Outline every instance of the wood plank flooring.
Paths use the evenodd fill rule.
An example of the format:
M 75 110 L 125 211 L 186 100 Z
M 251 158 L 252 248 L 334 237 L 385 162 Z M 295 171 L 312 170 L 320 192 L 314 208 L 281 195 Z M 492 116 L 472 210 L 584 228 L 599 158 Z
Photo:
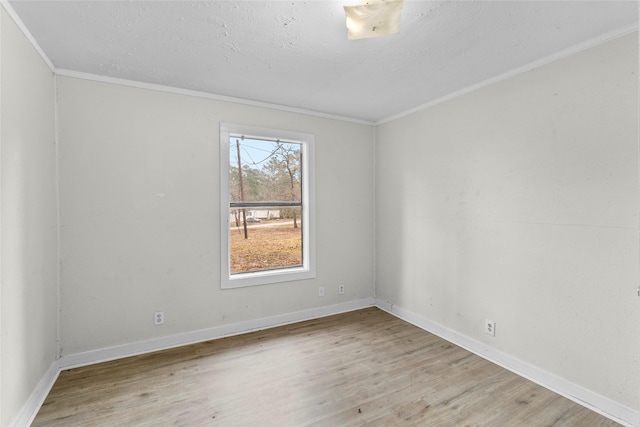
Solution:
M 143 355 L 62 372 L 34 421 L 33 426 L 394 426 L 618 426 L 614 422 L 416 327 L 375 308 L 371 308 L 257 332 Z

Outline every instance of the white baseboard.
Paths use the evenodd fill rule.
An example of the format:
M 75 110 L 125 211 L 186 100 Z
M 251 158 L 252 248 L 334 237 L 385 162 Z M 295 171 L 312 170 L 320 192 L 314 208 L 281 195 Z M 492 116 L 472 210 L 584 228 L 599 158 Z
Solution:
M 374 298 L 367 298 L 348 302 L 253 320 L 195 331 L 139 342 L 95 350 L 64 356 L 51 365 L 18 415 L 9 425 L 9 427 L 28 427 L 34 420 L 39 410 L 62 370 L 69 369 L 151 352 L 239 334 L 262 330 L 306 320 L 314 319 L 373 306 Z
M 319 318 L 373 306 L 374 298 L 367 298 L 358 300 L 279 315 L 194 331 L 127 344 L 63 356 L 59 362 L 60 369 L 64 370 L 122 358 L 211 340 L 270 328 L 312 319 Z
M 640 411 L 635 410 L 520 360 L 450 329 L 446 328 L 419 315 L 380 299 L 365 299 L 274 316 L 149 340 L 64 356 L 58 361 L 53 363 L 43 377 L 18 416 L 10 423 L 10 427 L 25 427 L 30 425 L 56 380 L 60 371 L 68 369 L 170 348 L 266 329 L 369 307 L 373 305 L 397 317 L 445 339 L 519 375 L 626 426 L 633 427 L 640 427 Z
M 58 361 L 54 361 L 50 366 L 23 407 L 18 416 L 8 425 L 11 427 L 25 427 L 31 425 L 44 401 L 54 384 L 60 372 Z
M 374 304 L 379 308 L 397 317 L 463 348 L 540 385 L 606 417 L 629 427 L 640 427 L 640 411 L 632 409 L 615 401 L 511 356 L 483 343 L 461 334 L 387 301 L 376 299 Z

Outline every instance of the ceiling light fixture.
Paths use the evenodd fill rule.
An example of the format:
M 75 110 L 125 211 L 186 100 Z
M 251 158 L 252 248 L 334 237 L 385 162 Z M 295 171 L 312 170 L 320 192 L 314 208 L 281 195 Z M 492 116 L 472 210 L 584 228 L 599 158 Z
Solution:
M 344 6 L 349 40 L 354 40 L 366 38 L 380 37 L 399 33 L 401 12 L 403 3 L 403 0 L 362 0 L 362 4 L 358 6 Z

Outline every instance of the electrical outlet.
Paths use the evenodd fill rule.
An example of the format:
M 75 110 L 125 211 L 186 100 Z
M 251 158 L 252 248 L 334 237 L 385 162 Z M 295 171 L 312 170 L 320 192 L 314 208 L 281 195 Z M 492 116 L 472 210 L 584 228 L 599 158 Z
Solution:
M 164 324 L 164 312 L 160 311 L 154 313 L 154 325 L 156 326 Z
M 491 336 L 495 336 L 495 332 L 496 324 L 494 321 L 490 320 L 485 320 L 485 333 Z
M 339 294 L 344 294 L 345 292 L 345 285 L 341 284 L 340 286 L 339 284 L 339 290 L 338 288 Z
M 325 294 L 325 288 L 324 286 L 320 286 L 318 290 L 318 295 L 319 297 L 323 297 Z

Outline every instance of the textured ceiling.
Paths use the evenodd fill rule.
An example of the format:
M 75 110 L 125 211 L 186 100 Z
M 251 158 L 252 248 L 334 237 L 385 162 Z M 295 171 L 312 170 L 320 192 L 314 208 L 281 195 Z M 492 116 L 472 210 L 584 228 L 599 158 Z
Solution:
M 628 32 L 638 27 L 637 1 L 404 1 L 400 34 L 383 38 L 347 41 L 343 5 L 358 5 L 360 0 L 324 1 L 49 1 L 17 0 L 9 3 L 57 69 L 163 85 L 295 108 L 371 122 L 378 122 L 586 42 Z

